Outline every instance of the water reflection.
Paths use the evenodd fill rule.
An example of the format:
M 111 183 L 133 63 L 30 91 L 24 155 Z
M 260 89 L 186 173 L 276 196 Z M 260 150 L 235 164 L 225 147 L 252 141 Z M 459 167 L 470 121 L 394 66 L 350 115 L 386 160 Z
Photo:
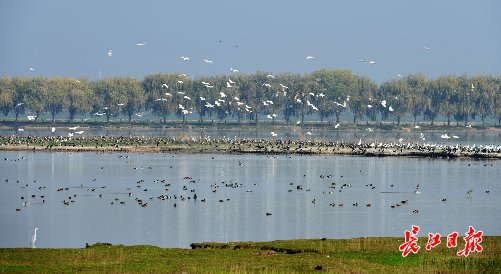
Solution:
M 449 160 L 429 159 L 301 156 L 225 155 L 159 154 L 128 154 L 1 152 L 0 173 L 1 186 L 0 197 L 0 247 L 28 247 L 34 227 L 39 227 L 37 243 L 38 247 L 84 247 L 85 243 L 106 242 L 129 245 L 150 244 L 165 247 L 188 247 L 191 242 L 214 241 L 260 241 L 280 239 L 315 238 L 346 238 L 366 236 L 403 236 L 403 231 L 413 225 L 420 225 L 422 236 L 431 233 L 447 234 L 457 230 L 462 235 L 470 224 L 488 235 L 500 235 L 501 227 L 497 212 L 501 202 L 496 198 L 501 189 L 498 183 L 501 174 L 500 161 Z M 161 195 L 169 195 L 172 199 L 165 200 L 157 199 Z M 136 200 L 143 200 L 147 207 L 140 206 Z M 413 193 L 419 183 L 421 194 Z M 66 207 L 62 201 L 70 201 Z M 232 184 L 239 187 L 225 187 Z

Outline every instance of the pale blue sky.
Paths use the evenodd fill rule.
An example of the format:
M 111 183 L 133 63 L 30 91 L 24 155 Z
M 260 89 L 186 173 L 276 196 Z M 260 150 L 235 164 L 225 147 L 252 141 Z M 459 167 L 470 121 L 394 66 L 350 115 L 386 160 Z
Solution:
M 244 74 L 258 71 L 308 73 L 321 68 L 345 68 L 379 82 L 394 78 L 396 74 L 422 73 L 430 77 L 452 74 L 482 74 L 501 75 L 501 0 L 457 1 L 422 0 L 418 1 L 387 0 L 342 0 L 258 0 L 248 1 L 226 0 L 185 0 L 171 1 L 149 0 L 140 1 L 70 0 L 1 0 L 0 5 L 0 76 L 25 76 L 30 75 L 86 77 L 97 80 L 100 69 L 103 76 L 131 76 L 141 79 L 147 74 L 155 72 L 178 72 L 193 76 L 231 74 L 230 68 L 235 68 Z M 357 61 L 358 59 L 373 60 L 377 63 L 375 67 Z M 181 55 L 191 57 L 189 62 L 181 61 Z M 203 59 L 213 59 L 213 64 L 204 63 Z M 306 61 L 308 55 L 314 56 L 316 60 Z M 146 41 L 144 48 L 135 45 Z M 113 57 L 107 55 L 108 50 L 113 50 Z M 432 48 L 428 52 L 423 47 Z

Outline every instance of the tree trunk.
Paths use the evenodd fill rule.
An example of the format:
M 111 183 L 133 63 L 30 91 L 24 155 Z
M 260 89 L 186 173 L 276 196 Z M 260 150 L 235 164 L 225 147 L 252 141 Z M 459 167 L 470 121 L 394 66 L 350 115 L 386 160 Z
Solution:
M 450 116 L 447 116 L 447 126 L 450 127 Z
M 54 125 L 55 119 L 55 113 L 51 113 L 52 115 L 52 122 Z
M 400 123 L 400 116 L 397 116 L 397 124 L 399 127 Z

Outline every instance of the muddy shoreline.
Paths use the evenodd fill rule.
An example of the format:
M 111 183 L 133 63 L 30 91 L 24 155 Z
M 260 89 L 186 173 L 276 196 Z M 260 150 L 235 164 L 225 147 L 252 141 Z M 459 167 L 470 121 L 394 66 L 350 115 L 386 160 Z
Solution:
M 196 154 L 200 153 L 225 154 L 251 154 L 274 155 L 306 155 L 384 157 L 415 157 L 455 159 L 501 159 L 501 146 L 467 146 L 435 144 L 401 143 L 397 142 L 387 143 L 367 143 L 285 140 L 274 140 L 223 138 L 216 139 L 206 138 L 145 137 L 112 137 L 108 136 L 98 137 L 78 137 L 74 138 L 62 137 L 42 137 L 30 136 L 26 137 L 12 136 L 0 136 L 0 151 L 38 151 L 61 152 L 107 152 L 136 153 L 187 153 Z

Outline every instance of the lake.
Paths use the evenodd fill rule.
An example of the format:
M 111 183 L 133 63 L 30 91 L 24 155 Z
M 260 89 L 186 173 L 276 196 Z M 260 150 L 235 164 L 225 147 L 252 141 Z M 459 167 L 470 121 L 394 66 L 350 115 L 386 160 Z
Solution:
M 9 152 L 1 151 L 0 159 L 0 247 L 28 247 L 35 227 L 39 227 L 36 247 L 84 247 L 86 243 L 107 242 L 114 244 L 136 245 L 145 244 L 158 246 L 188 248 L 192 242 L 263 241 L 282 239 L 325 238 L 347 238 L 373 236 L 387 236 L 404 237 L 404 231 L 414 225 L 420 225 L 419 237 L 427 237 L 428 233 L 439 233 L 443 236 L 456 231 L 463 236 L 470 225 L 488 235 L 501 235 L 501 221 L 499 217 L 501 161 L 457 160 L 389 157 L 385 158 L 338 156 L 284 156 L 248 155 L 107 153 Z

